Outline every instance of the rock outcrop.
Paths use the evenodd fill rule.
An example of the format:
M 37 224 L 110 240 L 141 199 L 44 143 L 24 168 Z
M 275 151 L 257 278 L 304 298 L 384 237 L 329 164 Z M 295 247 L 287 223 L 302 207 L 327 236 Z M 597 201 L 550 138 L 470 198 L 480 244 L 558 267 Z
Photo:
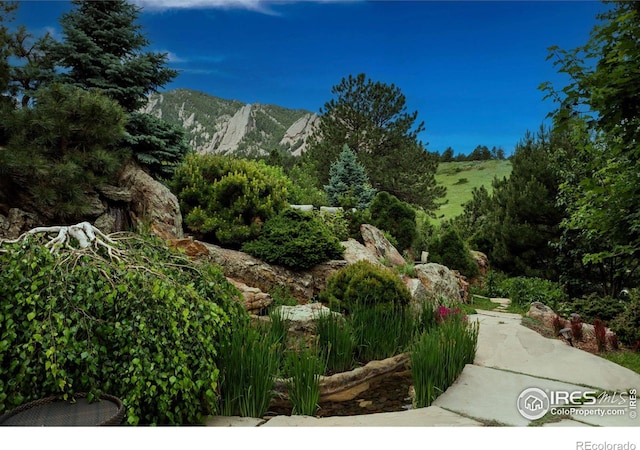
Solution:
M 464 292 L 461 291 L 461 287 L 459 279 L 454 272 L 445 266 L 434 263 L 428 263 L 414 266 L 417 277 L 426 290 L 426 300 L 446 306 L 451 306 L 464 300 Z
M 320 118 L 315 113 L 299 110 L 292 110 L 273 105 L 247 104 L 234 100 L 226 100 L 200 92 L 186 89 L 176 89 L 150 95 L 147 105 L 141 111 L 161 118 L 184 129 L 189 146 L 199 153 L 205 154 L 209 153 L 242 156 L 268 155 L 274 148 L 280 148 L 298 156 L 306 151 L 308 139 L 317 127 Z
M 373 226 L 368 224 L 362 224 L 360 230 L 366 247 L 378 258 L 386 261 L 393 266 L 402 266 L 407 263 L 398 251 L 388 240 L 380 230 Z
M 281 266 L 269 264 L 242 252 L 224 248 L 211 244 L 205 244 L 209 250 L 213 262 L 219 264 L 226 276 L 242 282 L 252 287 L 256 287 L 265 292 L 269 291 L 276 287 L 286 286 L 289 290 L 289 294 L 297 299 L 299 303 L 307 303 L 322 290 L 326 287 L 326 281 L 328 277 L 340 269 L 347 266 L 347 262 L 343 260 L 335 260 L 317 265 L 308 270 L 295 271 Z
M 130 162 L 123 170 L 120 176 L 120 186 L 130 191 L 131 199 L 129 210 L 134 225 L 148 224 L 153 232 L 164 239 L 183 238 L 182 217 L 177 198 L 168 188 L 155 180 L 137 165 Z
M 10 208 L 6 216 L 0 215 L 0 239 L 16 239 L 23 233 L 41 224 L 40 220 L 36 214 L 24 211 L 18 208 Z
M 308 139 L 316 128 L 318 127 L 320 120 L 318 114 L 308 113 L 299 119 L 292 125 L 288 128 L 280 142 L 280 145 L 288 145 L 292 147 L 297 147 L 291 154 L 295 156 L 299 156 L 306 151 Z

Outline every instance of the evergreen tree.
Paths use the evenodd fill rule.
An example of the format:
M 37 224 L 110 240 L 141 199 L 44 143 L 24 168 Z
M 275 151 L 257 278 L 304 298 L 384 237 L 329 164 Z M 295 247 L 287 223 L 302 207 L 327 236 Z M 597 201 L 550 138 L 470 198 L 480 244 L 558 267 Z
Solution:
M 640 50 L 640 2 L 628 1 L 611 2 L 612 7 L 597 17 L 602 22 L 593 29 L 586 45 L 567 51 L 552 47 L 550 58 L 554 58 L 560 72 L 568 74 L 571 82 L 558 92 L 548 82 L 540 86 L 560 104 L 553 114 L 555 128 L 568 134 L 577 153 L 574 158 L 561 160 L 567 178 L 561 187 L 561 200 L 570 217 L 562 224 L 567 236 L 587 236 L 589 245 L 580 245 L 575 238 L 571 247 L 577 253 L 582 252 L 581 263 L 600 268 L 603 272 L 601 278 L 606 294 L 617 294 L 623 283 L 632 281 L 637 275 L 640 264 L 640 185 L 637 178 L 640 171 Z
M 386 231 L 392 235 L 395 239 L 399 250 L 405 250 L 410 249 L 417 235 L 416 212 L 409 204 L 386 192 L 382 191 L 375 195 L 370 207 L 371 217 L 371 224 L 382 230 Z
M 131 113 L 126 128 L 127 133 L 124 142 L 132 151 L 133 155 L 139 163 L 147 167 L 151 174 L 159 178 L 171 178 L 177 166 L 191 149 L 186 142 L 184 129 L 149 114 L 143 113 Z
M 141 31 L 141 26 L 136 23 L 140 9 L 124 0 L 73 0 L 74 10 L 63 15 L 60 21 L 65 39 L 61 42 L 53 42 L 48 45 L 47 51 L 62 70 L 60 75 L 61 81 L 84 88 L 97 88 L 116 101 L 128 112 L 135 111 L 145 104 L 147 95 L 163 86 L 177 76 L 177 72 L 166 67 L 168 55 L 142 51 L 150 43 Z
M 449 162 L 453 161 L 454 155 L 454 151 L 451 147 L 447 147 L 440 157 L 440 162 Z
M 331 164 L 337 159 L 342 145 L 346 143 L 356 155 L 365 168 L 375 189 L 391 193 L 403 200 L 417 204 L 429 210 L 436 209 L 435 199 L 444 196 L 444 189 L 436 186 L 435 175 L 439 157 L 426 151 L 417 139 L 418 133 L 425 129 L 422 123 L 415 125 L 418 112 L 408 113 L 406 107 L 406 99 L 398 87 L 370 80 L 363 74 L 342 79 L 340 84 L 332 88 L 333 99 L 326 103 L 321 111 L 319 127 L 310 140 L 306 155 L 315 165 L 320 183 L 328 183 Z
M 96 91 L 88 91 L 71 86 L 55 83 L 34 93 L 35 107 L 18 109 L 11 116 L 9 127 L 11 137 L 5 149 L 0 149 L 0 167 L 6 172 L 0 181 L 0 203 L 35 211 L 52 222 L 65 222 L 69 220 L 86 220 L 86 215 L 91 209 L 92 196 L 88 195 L 95 186 L 111 182 L 127 156 L 125 152 L 111 150 L 113 144 L 119 140 L 124 132 L 125 114 L 117 103 Z
M 324 186 L 324 188 L 330 201 L 333 206 L 342 206 L 348 208 L 356 208 L 362 210 L 368 207 L 375 194 L 375 190 L 370 186 L 366 172 L 363 166 L 358 163 L 355 153 L 345 144 L 338 160 L 333 163 L 330 170 L 330 175 L 329 184 Z
M 555 148 L 553 140 L 546 130 L 542 130 L 535 138 L 530 132 L 517 146 L 512 159 L 512 171 L 509 178 L 494 179 L 492 196 L 488 199 L 483 191 L 477 191 L 472 204 L 465 208 L 466 219 L 461 219 L 462 223 L 467 223 L 467 233 L 471 228 L 471 224 L 476 223 L 481 227 L 475 230 L 473 240 L 480 250 L 487 253 L 494 266 L 513 275 L 533 276 L 553 279 L 558 277 L 555 262 L 555 252 L 551 245 L 559 240 L 560 232 L 560 224 L 564 217 L 564 210 L 555 204 L 560 182 L 552 162 L 552 156 Z

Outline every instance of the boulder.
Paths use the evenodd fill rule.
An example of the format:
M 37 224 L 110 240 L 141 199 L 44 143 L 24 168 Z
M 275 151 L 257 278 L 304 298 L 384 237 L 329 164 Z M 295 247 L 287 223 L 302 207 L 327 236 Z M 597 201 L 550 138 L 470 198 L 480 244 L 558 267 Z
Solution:
M 555 318 L 557 314 L 549 307 L 540 302 L 531 302 L 530 308 L 526 315 L 527 316 L 536 319 L 540 320 L 544 323 L 549 323 Z
M 289 294 L 297 299 L 299 303 L 307 303 L 322 290 L 326 287 L 327 279 L 338 270 L 347 266 L 347 261 L 341 260 L 333 260 L 315 266 L 310 269 L 295 271 L 281 266 L 269 264 L 243 252 L 224 248 L 211 244 L 203 243 L 207 248 L 213 261 L 220 265 L 226 276 L 267 292 L 276 287 L 286 286 L 289 290 Z
M 481 276 L 486 276 L 490 268 L 489 261 L 487 255 L 479 251 L 473 251 L 473 249 L 470 253 L 477 265 Z
M 341 242 L 345 250 L 342 257 L 346 260 L 348 264 L 353 264 L 361 260 L 366 260 L 377 265 L 382 265 L 379 260 L 370 247 L 367 247 L 354 239 L 351 238 L 346 241 Z
M 130 212 L 135 225 L 149 224 L 152 231 L 164 239 L 183 238 L 182 217 L 178 201 L 174 194 L 164 185 L 155 180 L 136 164 L 130 163 L 125 166 L 120 177 L 120 186 L 129 191 L 131 195 Z
M 8 212 L 7 216 L 0 215 L 0 238 L 11 239 L 16 239 L 23 233 L 39 225 L 40 221 L 36 214 L 24 211 L 18 208 L 11 208 Z
M 237 280 L 227 277 L 227 280 L 239 290 L 244 300 L 244 305 L 248 312 L 253 315 L 257 315 L 261 313 L 273 303 L 272 297 L 268 294 L 263 292 L 257 288 L 251 287 Z
M 415 265 L 416 275 L 426 291 L 426 300 L 445 306 L 452 306 L 464 300 L 464 292 L 461 292 L 461 286 L 460 279 L 456 276 L 454 272 L 445 266 L 433 263 Z
M 283 305 L 276 308 L 274 312 L 289 322 L 289 332 L 296 334 L 314 334 L 316 329 L 315 325 L 315 321 L 320 317 L 331 314 L 340 316 L 340 314 L 332 311 L 327 307 L 319 303 L 310 303 L 302 305 L 290 306 Z
M 174 248 L 179 249 L 184 252 L 185 255 L 191 258 L 206 257 L 210 255 L 208 248 L 202 243 L 189 237 L 188 238 L 176 239 L 172 239 L 168 241 L 168 246 Z
M 403 266 L 407 263 L 398 251 L 388 240 L 380 230 L 373 226 L 368 224 L 362 224 L 360 230 L 366 247 L 369 248 L 378 259 L 385 259 L 391 266 Z

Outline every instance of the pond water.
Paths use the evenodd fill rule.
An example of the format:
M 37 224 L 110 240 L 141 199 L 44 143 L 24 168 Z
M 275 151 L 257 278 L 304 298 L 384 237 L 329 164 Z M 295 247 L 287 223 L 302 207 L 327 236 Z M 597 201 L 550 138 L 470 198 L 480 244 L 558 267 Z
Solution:
M 320 402 L 320 410 L 316 413 L 316 417 L 349 416 L 388 412 L 404 411 L 412 408 L 409 389 L 412 384 L 411 374 L 407 371 L 394 373 L 379 381 L 374 382 L 368 390 L 360 394 L 352 400 L 341 402 Z M 271 417 L 279 415 L 292 415 L 291 407 L 284 406 L 270 407 L 266 416 Z

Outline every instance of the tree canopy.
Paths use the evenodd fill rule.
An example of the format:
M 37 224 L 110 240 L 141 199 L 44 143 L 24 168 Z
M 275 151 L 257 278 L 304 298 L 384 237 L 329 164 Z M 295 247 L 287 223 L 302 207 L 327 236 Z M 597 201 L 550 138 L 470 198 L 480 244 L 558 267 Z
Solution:
M 608 268 L 610 293 L 615 293 L 638 269 L 638 255 L 640 251 L 640 184 L 637 179 L 640 168 L 640 3 L 632 1 L 607 2 L 609 9 L 598 16 L 601 23 L 594 28 L 587 43 L 572 50 L 550 49 L 550 55 L 561 72 L 569 75 L 571 82 L 558 92 L 549 82 L 540 86 L 558 102 L 558 109 L 552 113 L 555 127 L 567 134 L 575 151 L 574 158 L 561 160 L 563 171 L 571 176 L 561 187 L 560 198 L 569 215 L 563 226 L 567 233 L 584 236 L 597 245 L 591 248 L 583 247 L 582 262 Z
M 62 69 L 60 76 L 63 82 L 86 88 L 97 88 L 116 101 L 128 112 L 135 111 L 146 103 L 146 95 L 157 90 L 177 76 L 177 71 L 167 68 L 167 54 L 143 51 L 150 43 L 141 31 L 141 25 L 136 23 L 140 9 L 124 0 L 101 1 L 73 0 L 74 10 L 63 15 L 60 21 L 64 38 L 61 42 L 51 42 L 47 50 L 57 67 Z
M 436 186 L 434 177 L 438 162 L 438 157 L 427 152 L 418 140 L 418 135 L 424 128 L 423 123 L 416 124 L 417 112 L 407 113 L 406 98 L 398 87 L 369 79 L 365 74 L 350 75 L 332 88 L 333 97 L 321 110 L 319 127 L 311 138 L 307 156 L 315 163 L 320 183 L 324 186 L 329 180 L 329 171 L 332 163 L 337 160 L 342 147 L 346 144 L 357 156 L 366 169 L 373 187 L 379 191 L 386 191 L 405 201 L 420 205 L 427 209 L 435 209 L 435 200 L 444 195 L 444 189 Z

